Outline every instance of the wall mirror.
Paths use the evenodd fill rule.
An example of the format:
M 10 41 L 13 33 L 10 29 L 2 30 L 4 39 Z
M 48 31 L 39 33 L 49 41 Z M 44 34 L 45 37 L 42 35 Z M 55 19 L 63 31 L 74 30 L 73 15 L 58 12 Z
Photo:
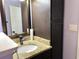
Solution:
M 29 7 L 29 2 L 30 0 L 2 0 L 3 4 L 3 8 L 5 13 L 6 19 L 7 34 L 10 36 L 15 35 L 16 32 L 18 34 L 25 33 L 30 30 L 28 30 L 31 26 L 31 18 L 33 20 L 32 23 L 35 34 L 37 36 L 43 37 L 47 39 L 50 39 L 50 33 L 51 35 L 50 30 L 50 0 L 31 0 L 31 4 L 32 9 L 30 9 L 32 12 L 31 16 L 30 14 Z
M 25 11 L 23 9 L 25 9 L 27 13 L 28 12 L 28 9 L 27 9 L 27 3 L 24 0 L 2 0 L 2 3 L 3 3 L 3 8 L 5 13 L 5 18 L 6 18 L 7 35 L 11 36 L 16 34 L 21 34 L 27 31 L 27 27 L 28 27 L 28 19 L 26 19 L 26 18 L 28 18 L 28 14 L 26 13 L 26 18 L 25 17 L 24 14 L 22 13 L 22 11 Z M 26 21 L 23 21 L 23 18 L 26 19 Z M 25 25 L 26 27 L 24 27 L 24 22 L 26 23 Z M 26 9 L 25 8 L 26 7 Z M 23 9 L 22 8 L 23 8 Z M 23 17 L 22 16 L 23 16 Z

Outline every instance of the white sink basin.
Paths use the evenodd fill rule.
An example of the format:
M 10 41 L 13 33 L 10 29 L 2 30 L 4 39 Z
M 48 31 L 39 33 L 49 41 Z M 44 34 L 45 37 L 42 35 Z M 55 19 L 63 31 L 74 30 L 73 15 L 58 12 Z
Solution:
M 0 52 L 6 51 L 17 47 L 19 46 L 11 39 L 5 34 L 2 32 L 0 32 Z
M 31 45 L 23 46 L 19 47 L 18 49 L 18 53 L 29 53 L 35 51 L 38 47 L 38 46 L 30 44 Z
M 5 34 L 2 32 L 0 32 L 0 59 L 12 59 L 12 55 L 14 51 L 15 51 L 18 46 L 18 44 L 17 44 Z

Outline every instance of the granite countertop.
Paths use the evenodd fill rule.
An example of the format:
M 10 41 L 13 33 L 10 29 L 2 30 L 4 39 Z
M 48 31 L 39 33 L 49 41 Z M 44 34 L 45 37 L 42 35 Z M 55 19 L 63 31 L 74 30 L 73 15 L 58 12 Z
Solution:
M 30 53 L 26 53 L 25 52 L 23 53 L 19 53 L 18 51 L 18 55 L 20 59 L 25 59 L 26 58 L 27 59 L 39 54 L 43 52 L 44 51 L 48 50 L 48 49 L 52 48 L 49 43 L 50 41 L 43 38 L 42 38 L 35 36 L 34 35 L 34 40 L 33 41 L 29 40 L 26 40 L 23 42 L 25 46 L 26 45 L 33 44 L 38 46 L 38 48 L 34 51 Z M 16 52 L 13 56 L 13 59 L 17 59 L 17 55 Z M 19 44 L 19 42 L 16 40 L 14 40 L 15 42 Z M 18 39 L 18 38 L 17 37 L 17 39 Z M 19 45 L 19 46 L 20 46 L 21 45 Z

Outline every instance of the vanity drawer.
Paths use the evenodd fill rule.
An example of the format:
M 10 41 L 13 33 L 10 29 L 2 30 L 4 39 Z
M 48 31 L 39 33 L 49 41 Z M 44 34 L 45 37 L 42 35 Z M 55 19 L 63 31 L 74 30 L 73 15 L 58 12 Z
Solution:
M 31 58 L 32 59 L 51 59 L 52 57 L 52 52 L 51 54 L 52 49 L 48 49 L 50 50 L 45 51 L 42 53 Z

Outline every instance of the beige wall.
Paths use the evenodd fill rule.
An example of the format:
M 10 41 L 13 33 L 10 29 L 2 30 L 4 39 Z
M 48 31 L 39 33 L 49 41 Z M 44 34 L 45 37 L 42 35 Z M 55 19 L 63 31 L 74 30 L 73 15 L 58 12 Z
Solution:
M 78 23 L 79 19 L 79 0 L 65 0 L 65 6 L 64 13 L 65 11 L 64 16 L 64 34 L 63 47 L 63 59 L 76 59 L 77 55 L 77 44 L 78 36 L 78 32 L 76 31 L 70 31 L 69 29 L 69 25 L 72 24 L 76 24 L 74 25 L 78 24 L 79 26 L 79 21 Z

